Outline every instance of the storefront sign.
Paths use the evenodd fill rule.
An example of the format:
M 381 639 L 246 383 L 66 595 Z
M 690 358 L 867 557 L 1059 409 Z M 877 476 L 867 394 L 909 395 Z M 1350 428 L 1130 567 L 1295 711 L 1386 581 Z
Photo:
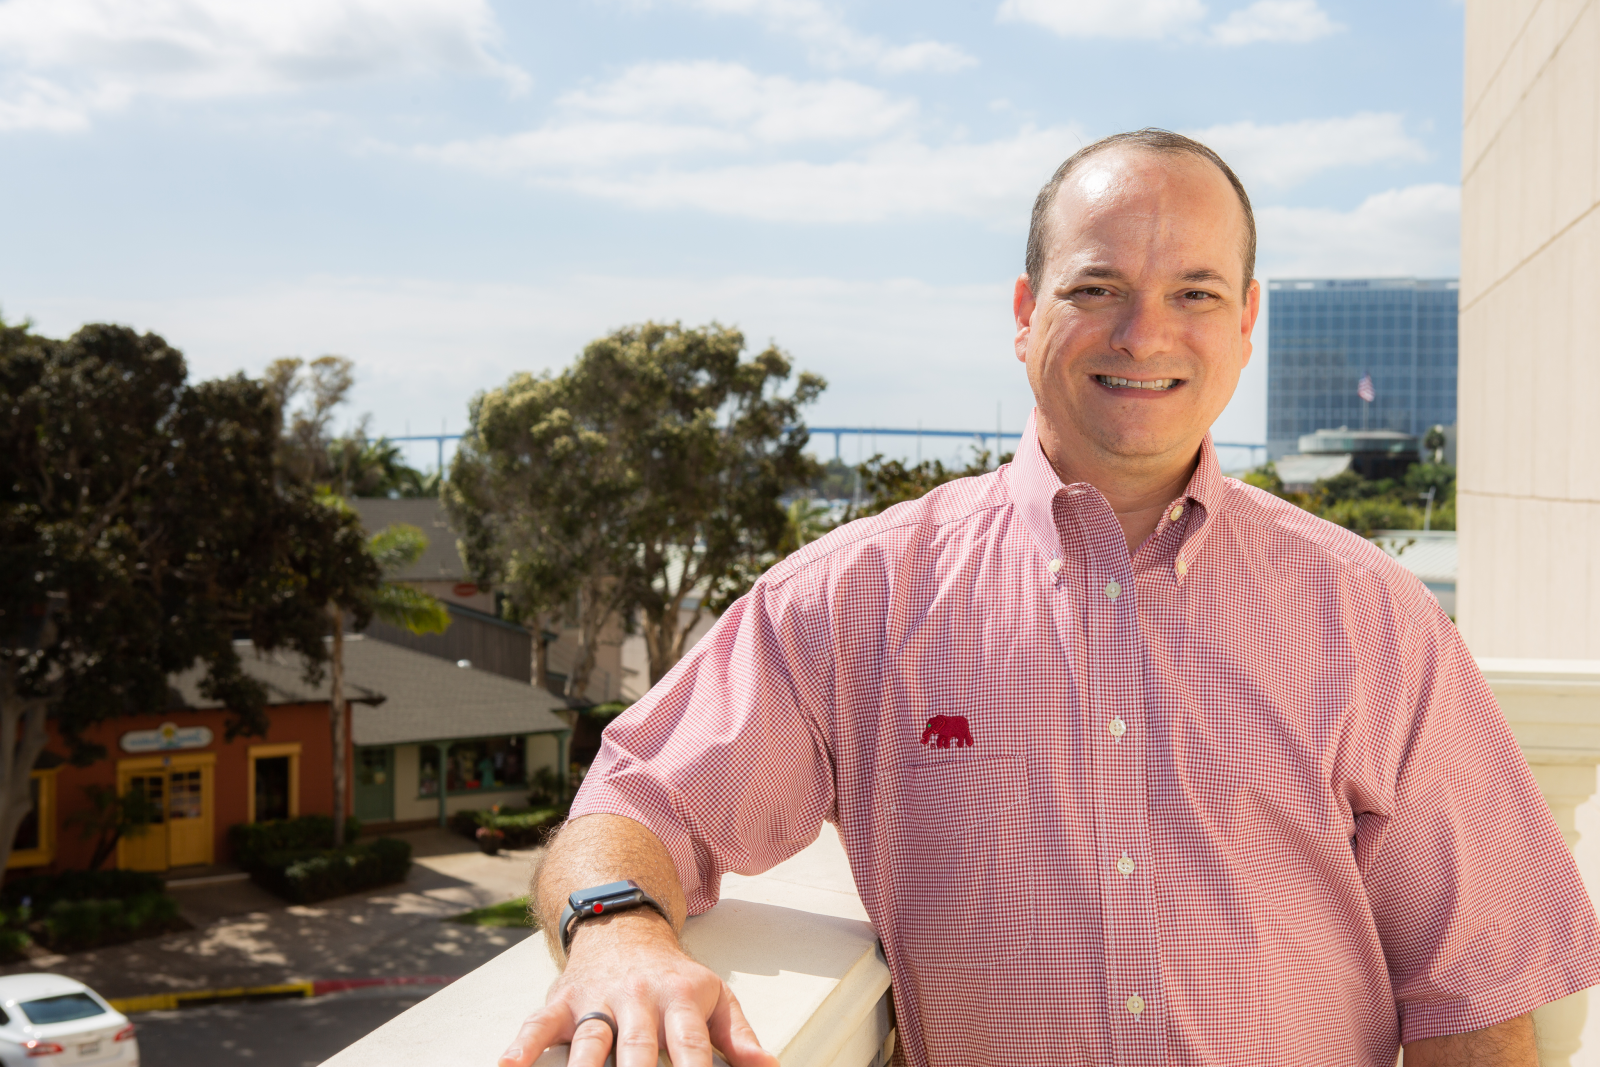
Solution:
M 129 731 L 121 736 L 119 746 L 124 752 L 132 754 L 203 748 L 212 744 L 214 734 L 207 726 L 178 727 L 176 723 L 168 722 L 155 729 L 149 730 Z

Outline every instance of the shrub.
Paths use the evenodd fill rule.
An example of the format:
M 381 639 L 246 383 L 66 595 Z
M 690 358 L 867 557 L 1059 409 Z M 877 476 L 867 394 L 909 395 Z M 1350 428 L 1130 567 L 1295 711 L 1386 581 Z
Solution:
M 58 901 L 118 900 L 165 893 L 165 883 L 160 874 L 128 870 L 86 871 L 69 870 L 54 874 L 37 874 L 8 882 L 0 892 L 0 905 L 8 909 L 18 909 L 26 898 L 32 914 L 36 916 L 48 914 Z
M 163 931 L 179 921 L 176 901 L 164 892 L 154 892 L 123 899 L 58 900 L 51 908 L 42 923 L 45 939 L 51 948 L 59 950 L 83 949 Z
M 279 851 L 256 856 L 250 869 L 252 881 L 292 903 L 309 903 L 401 881 L 405 878 L 411 864 L 411 844 L 392 838 L 377 838 L 341 847 L 306 851 Z
M 23 929 L 8 926 L 0 929 L 0 960 L 9 961 L 14 961 L 23 957 L 24 951 L 32 940 Z
M 249 872 L 266 856 L 287 853 L 301 853 L 332 849 L 333 843 L 333 818 L 323 815 L 306 815 L 294 819 L 255 823 L 235 824 L 229 828 L 229 843 L 234 862 Z M 361 822 L 351 815 L 346 821 L 346 842 L 354 842 L 359 834 Z
M 565 805 L 516 809 L 503 809 L 498 812 L 479 810 L 460 811 L 453 814 L 449 821 L 450 828 L 461 836 L 476 840 L 480 828 L 496 830 L 505 835 L 502 847 L 517 849 L 538 847 L 565 818 L 568 809 Z

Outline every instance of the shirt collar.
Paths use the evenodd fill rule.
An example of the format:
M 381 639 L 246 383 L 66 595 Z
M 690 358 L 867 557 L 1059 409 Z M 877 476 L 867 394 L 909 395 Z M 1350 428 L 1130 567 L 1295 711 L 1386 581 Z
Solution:
M 1008 471 L 1008 493 L 1031 537 L 1047 559 L 1059 558 L 1062 550 L 1053 515 L 1053 503 L 1056 496 L 1067 488 L 1042 450 L 1037 437 L 1037 408 L 1030 412 L 1020 443 Z M 1198 504 L 1207 517 L 1214 512 L 1224 494 L 1224 482 L 1210 432 L 1202 440 L 1198 464 L 1180 500 Z M 1209 523 L 1198 523 L 1190 527 L 1191 535 Z

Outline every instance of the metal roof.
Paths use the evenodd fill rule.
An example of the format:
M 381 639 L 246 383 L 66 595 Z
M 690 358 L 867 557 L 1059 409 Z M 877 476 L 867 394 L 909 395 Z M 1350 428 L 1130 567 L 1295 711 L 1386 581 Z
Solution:
M 1310 486 L 1318 481 L 1334 477 L 1350 468 L 1353 458 L 1350 454 L 1336 455 L 1286 455 L 1275 461 L 1275 469 L 1286 488 L 1292 486 Z
M 1373 538 L 1374 542 L 1398 562 L 1424 582 L 1441 583 L 1455 583 L 1457 575 L 1457 541 L 1455 531 L 1379 531 Z
M 395 523 L 405 523 L 420 528 L 430 542 L 416 563 L 387 577 L 402 581 L 445 580 L 468 581 L 468 570 L 457 549 L 457 535 L 450 529 L 442 503 L 434 498 L 389 499 L 385 498 L 356 498 L 349 501 L 360 517 L 363 525 L 369 534 L 374 534 Z
M 352 706 L 353 743 L 363 746 L 563 731 L 570 728 L 555 712 L 566 707 L 563 699 L 530 684 L 354 634 L 345 637 L 345 689 Z M 328 671 L 316 687 L 305 684 L 300 657 L 286 653 L 260 654 L 247 642 L 239 642 L 245 672 L 267 684 L 270 704 L 321 703 L 330 699 Z M 197 667 L 173 678 L 173 686 L 187 708 L 220 708 L 220 702 L 203 697 L 198 690 L 203 670 Z

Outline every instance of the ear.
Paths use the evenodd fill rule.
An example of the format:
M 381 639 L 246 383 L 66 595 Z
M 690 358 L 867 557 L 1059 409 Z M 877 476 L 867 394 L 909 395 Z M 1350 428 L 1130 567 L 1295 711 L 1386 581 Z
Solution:
M 1014 286 L 1013 301 L 1013 310 L 1016 329 L 1014 343 L 1017 360 L 1025 363 L 1031 334 L 1031 320 L 1036 307 L 1036 301 L 1027 274 L 1018 275 Z
M 1241 370 L 1247 365 L 1253 353 L 1252 333 L 1260 314 L 1262 290 L 1258 279 L 1252 279 L 1243 302 L 1240 327 L 1242 336 L 1241 355 Z

